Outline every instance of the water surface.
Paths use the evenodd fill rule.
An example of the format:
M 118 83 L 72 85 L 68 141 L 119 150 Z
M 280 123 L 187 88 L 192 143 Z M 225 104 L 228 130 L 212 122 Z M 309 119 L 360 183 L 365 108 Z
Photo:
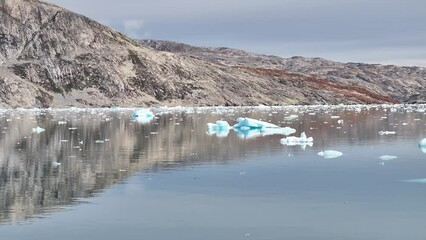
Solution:
M 153 109 L 156 116 L 150 123 L 140 123 L 129 118 L 133 110 L 121 109 L 17 110 L 0 112 L 0 236 L 5 239 L 268 239 L 425 239 L 426 205 L 426 184 L 421 183 L 426 176 L 426 156 L 418 145 L 419 141 L 426 137 L 426 117 L 423 106 L 398 106 L 394 107 L 374 106 L 291 107 L 164 109 Z M 285 146 L 279 143 L 282 135 L 262 135 L 259 131 L 221 133 L 217 135 L 207 132 L 207 123 L 222 119 L 232 123 L 240 116 L 250 117 L 297 129 L 296 136 L 303 132 L 314 138 L 314 146 Z M 317 153 L 324 150 L 335 150 L 344 153 L 340 158 L 323 159 Z M 384 155 L 397 156 L 394 160 L 384 161 L 379 158 Z M 379 131 L 395 131 L 397 134 L 379 135 Z M 44 128 L 45 132 L 32 132 L 37 126 Z M 298 115 L 295 120 L 283 120 L 290 115 Z

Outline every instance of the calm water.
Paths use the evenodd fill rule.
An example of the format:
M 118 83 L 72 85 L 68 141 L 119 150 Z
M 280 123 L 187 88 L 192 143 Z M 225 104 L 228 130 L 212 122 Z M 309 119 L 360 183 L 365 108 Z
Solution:
M 426 117 L 423 106 L 373 107 L 322 107 L 183 109 L 153 109 L 156 116 L 150 123 L 139 123 L 130 119 L 131 110 L 82 110 L 74 109 L 58 111 L 0 111 L 0 239 L 180 239 L 184 240 L 251 239 L 267 240 L 272 239 L 387 239 L 426 239 L 426 184 L 411 181 L 426 178 L 426 155 L 418 145 L 419 141 L 426 137 Z M 285 146 L 280 144 L 281 135 L 263 135 L 258 132 L 236 132 L 231 130 L 228 135 L 207 133 L 206 123 L 222 119 L 234 124 L 236 118 L 242 115 L 297 129 L 297 136 L 303 131 L 314 138 L 314 146 Z M 324 150 L 335 150 L 343 153 L 342 157 L 325 159 L 316 153 Z M 379 158 L 384 155 L 396 156 L 396 159 L 385 161 Z M 396 131 L 394 135 L 380 135 L 379 131 Z M 290 115 L 299 115 L 296 120 L 283 120 Z M 45 132 L 31 132 L 37 127 L 45 128 Z

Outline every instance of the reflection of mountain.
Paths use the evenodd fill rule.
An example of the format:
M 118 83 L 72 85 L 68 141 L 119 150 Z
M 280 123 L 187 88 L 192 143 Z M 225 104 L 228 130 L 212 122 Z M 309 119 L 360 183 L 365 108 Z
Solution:
M 425 115 L 416 113 L 408 114 L 388 113 L 374 110 L 357 112 L 347 111 L 325 113 L 321 112 L 316 115 L 308 115 L 308 111 L 296 121 L 284 123 L 284 110 L 276 114 L 249 112 L 233 113 L 228 115 L 201 113 L 196 114 L 176 113 L 164 114 L 150 124 L 142 125 L 130 120 L 130 112 L 88 110 L 84 112 L 51 112 L 47 113 L 17 112 L 0 113 L 0 125 L 3 132 L 0 135 L 0 221 L 20 221 L 63 205 L 67 205 L 79 198 L 86 198 L 140 171 L 148 172 L 171 169 L 179 166 L 205 164 L 210 161 L 223 163 L 235 159 L 243 158 L 250 154 L 262 154 L 266 152 L 287 150 L 302 151 L 299 146 L 294 148 L 281 146 L 279 141 L 283 136 L 269 136 L 243 140 L 238 138 L 237 134 L 231 131 L 228 137 L 220 138 L 206 134 L 206 123 L 223 118 L 230 121 L 238 116 L 245 116 L 270 120 L 283 126 L 290 126 L 296 129 L 299 133 L 303 130 L 315 138 L 314 147 L 321 147 L 340 138 L 351 144 L 361 141 L 380 140 L 379 130 L 391 130 L 392 124 L 411 123 L 402 129 L 418 133 L 423 132 Z M 336 130 L 336 119 L 331 119 L 330 115 L 340 115 L 345 123 Z M 31 133 L 31 129 L 37 126 L 45 128 L 45 132 L 38 134 Z M 57 168 L 51 166 L 54 160 L 63 164 Z M 420 124 L 411 125 L 415 118 L 421 118 Z M 391 141 L 399 135 L 385 138 Z M 106 143 L 96 143 L 95 140 L 104 140 Z M 59 124 L 58 121 L 66 121 L 66 124 Z M 381 118 L 388 114 L 388 119 Z

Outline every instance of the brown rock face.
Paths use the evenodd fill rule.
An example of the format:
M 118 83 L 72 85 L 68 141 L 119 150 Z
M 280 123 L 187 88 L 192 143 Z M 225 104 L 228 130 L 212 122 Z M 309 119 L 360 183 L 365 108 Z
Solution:
M 423 88 L 426 78 L 425 69 L 359 64 L 342 64 L 319 59 L 294 58 L 288 59 L 253 54 L 242 51 L 223 48 L 200 48 L 187 45 L 160 41 L 135 41 L 111 29 L 85 17 L 54 5 L 36 0 L 0 0 L 0 107 L 56 107 L 79 106 L 144 106 L 156 104 L 175 105 L 256 105 L 342 103 L 375 103 L 420 102 L 425 100 Z

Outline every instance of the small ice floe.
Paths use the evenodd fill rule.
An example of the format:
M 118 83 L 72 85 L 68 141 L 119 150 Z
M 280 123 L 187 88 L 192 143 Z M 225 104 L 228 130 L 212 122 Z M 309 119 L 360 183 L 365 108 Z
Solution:
M 344 123 L 344 120 L 341 119 L 336 122 L 341 125 L 342 124 Z
M 95 143 L 98 144 L 102 144 L 106 142 L 103 140 L 96 140 Z
M 331 116 L 331 119 L 339 119 L 341 117 L 339 116 Z
M 56 161 L 54 161 L 53 163 L 52 161 L 52 166 L 53 168 L 57 168 L 57 167 L 61 166 L 61 163 L 60 163 Z
M 249 118 L 238 118 L 237 120 L 237 124 L 236 124 L 232 127 L 237 128 L 248 128 L 252 129 L 269 128 L 278 128 L 280 127 L 274 124 L 258 120 Z
M 392 160 L 397 159 L 397 156 L 387 155 L 383 155 L 378 158 L 383 161 L 388 161 Z
M 423 153 L 426 153 L 426 138 L 422 139 L 419 143 L 418 146 Z
M 280 142 L 281 144 L 289 146 L 294 146 L 298 145 L 302 147 L 303 151 L 306 147 L 307 146 L 312 147 L 313 145 L 313 138 L 311 137 L 307 138 L 305 132 L 302 132 L 300 136 L 301 137 L 296 137 L 292 136 L 281 139 Z
M 426 183 L 426 178 L 422 178 L 424 179 L 415 179 L 405 180 L 402 182 L 411 183 Z
M 394 135 L 397 133 L 394 131 L 381 131 L 380 130 L 379 135 Z
M 343 155 L 343 153 L 338 151 L 332 150 L 325 150 L 320 152 L 317 154 L 325 159 L 337 158 Z
M 294 120 L 298 118 L 298 115 L 291 115 L 283 118 L 285 119 L 283 120 L 290 121 Z
M 208 126 L 207 134 L 210 135 L 215 135 L 218 137 L 227 137 L 230 131 L 231 127 L 228 122 L 219 120 L 220 121 L 216 121 L 216 123 L 209 123 L 207 124 Z
M 144 124 L 151 122 L 153 120 L 154 116 L 153 112 L 148 109 L 140 109 L 135 111 L 134 111 L 131 116 L 132 119 L 139 123 Z
M 66 121 L 58 121 L 59 126 L 60 125 L 63 125 L 67 123 Z
M 35 127 L 37 128 L 32 128 L 32 133 L 37 133 L 37 134 L 41 133 L 45 131 L 45 129 L 40 127 Z

